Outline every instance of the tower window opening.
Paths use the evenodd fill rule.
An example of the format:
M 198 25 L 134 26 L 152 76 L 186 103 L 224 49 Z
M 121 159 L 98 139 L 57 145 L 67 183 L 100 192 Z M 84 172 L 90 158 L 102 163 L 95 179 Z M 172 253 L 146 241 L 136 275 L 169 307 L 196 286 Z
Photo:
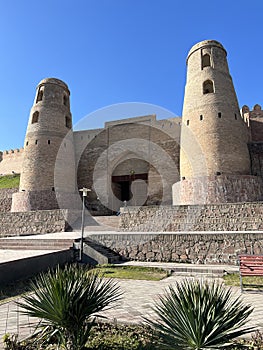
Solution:
M 218 112 L 218 118 L 221 118 L 222 116 L 221 112 Z
M 203 84 L 203 94 L 214 93 L 214 85 L 212 81 L 210 80 L 206 80 Z
M 38 92 L 36 102 L 37 103 L 43 100 L 43 90 L 40 90 L 39 88 Z
M 29 142 L 27 140 L 26 145 L 27 147 L 29 143 Z
M 66 127 L 70 129 L 72 127 L 71 122 L 71 118 L 67 116 L 65 118 L 65 123 Z
M 50 144 L 50 140 L 49 139 L 47 143 Z
M 189 126 L 189 120 L 187 120 L 186 125 Z
M 203 119 L 203 115 L 200 115 L 200 121 L 204 120 Z
M 235 120 L 237 120 L 237 114 L 235 112 Z
M 38 141 L 39 140 L 35 140 L 35 144 L 37 145 Z
M 202 56 L 202 68 L 211 66 L 211 62 L 210 55 L 208 54 L 206 54 Z
M 65 94 L 63 97 L 63 104 L 66 106 L 68 106 L 68 98 Z
M 39 112 L 37 111 L 35 111 L 32 116 L 32 124 L 35 123 L 37 123 L 39 118 Z

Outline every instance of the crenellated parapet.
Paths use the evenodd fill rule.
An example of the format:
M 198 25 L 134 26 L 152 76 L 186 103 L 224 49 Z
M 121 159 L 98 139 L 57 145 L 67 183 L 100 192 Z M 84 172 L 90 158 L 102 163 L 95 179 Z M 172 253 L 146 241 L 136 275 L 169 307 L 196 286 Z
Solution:
M 263 112 L 262 108 L 259 104 L 255 104 L 252 110 L 246 105 L 243 106 L 240 111 L 241 115 L 245 121 L 246 122 L 249 124 L 249 120 L 251 119 L 258 118 L 263 118 Z
M 0 173 L 1 175 L 5 175 L 17 173 L 21 173 L 23 158 L 24 154 L 24 150 L 25 149 L 22 148 L 18 149 L 12 149 L 1 152 L 0 157 Z
M 240 111 L 242 117 L 247 124 L 249 128 L 250 138 L 250 142 L 263 142 L 263 111 L 261 105 L 257 104 L 255 104 L 252 110 L 246 105 L 243 106 Z
M 2 160 L 12 157 L 19 156 L 23 154 L 24 150 L 23 146 L 22 148 L 18 149 L 19 148 L 15 149 L 5 150 L 2 152 Z

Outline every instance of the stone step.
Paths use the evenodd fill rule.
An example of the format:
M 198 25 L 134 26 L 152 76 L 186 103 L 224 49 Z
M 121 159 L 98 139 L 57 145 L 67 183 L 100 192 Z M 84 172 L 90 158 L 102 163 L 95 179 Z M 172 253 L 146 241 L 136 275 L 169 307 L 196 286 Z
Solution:
M 120 220 L 120 216 L 112 215 L 114 216 L 98 216 L 93 218 L 101 225 L 108 226 L 118 229 L 116 228 L 119 228 Z
M 0 249 L 7 249 L 16 250 L 14 249 L 21 250 L 21 249 L 28 250 L 57 250 L 68 249 L 72 247 L 73 245 L 74 240 L 70 239 L 28 239 L 16 238 L 12 239 L 4 238 L 5 239 L 0 239 Z
M 86 233 L 96 231 L 116 231 L 117 229 L 111 226 L 108 226 L 103 225 L 99 226 L 86 226 L 85 225 L 84 230 Z M 80 231 L 80 228 L 78 228 L 78 231 Z
M 115 231 L 118 229 L 120 221 L 120 217 L 115 215 L 111 216 L 95 216 L 87 215 L 86 214 L 84 223 L 85 231 Z M 73 231 L 80 230 L 81 228 L 82 223 L 82 219 L 80 217 L 72 226 Z
M 92 240 L 88 238 L 85 238 L 84 241 L 84 245 L 88 246 L 105 257 L 107 258 L 107 263 L 115 263 L 120 261 L 121 259 L 120 255 L 114 251 L 107 247 L 102 245 L 99 243 Z M 90 252 L 91 254 L 91 251 Z

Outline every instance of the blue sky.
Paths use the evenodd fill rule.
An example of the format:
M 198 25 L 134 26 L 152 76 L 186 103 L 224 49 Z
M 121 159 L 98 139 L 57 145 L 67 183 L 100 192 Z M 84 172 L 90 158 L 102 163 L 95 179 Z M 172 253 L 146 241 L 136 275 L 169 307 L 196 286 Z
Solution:
M 206 39 L 214 39 L 220 41 L 228 52 L 228 60 L 240 106 L 246 104 L 251 108 L 257 103 L 263 105 L 262 83 L 263 79 L 262 59 L 263 53 L 262 24 L 263 4 L 262 0 L 238 1 L 233 0 L 209 1 L 187 0 L 48 0 L 42 1 L 28 0 L 0 0 L 0 109 L 1 113 L 0 150 L 22 147 L 29 115 L 38 82 L 47 77 L 56 77 L 66 82 L 71 90 L 71 109 L 74 124 L 88 114 L 112 104 L 131 102 L 138 102 L 157 105 L 167 109 L 177 115 L 181 115 L 186 71 L 185 59 L 189 50 L 196 42 Z M 91 115 L 89 128 L 102 127 L 107 116 Z M 116 119 L 120 119 L 123 115 L 116 115 Z

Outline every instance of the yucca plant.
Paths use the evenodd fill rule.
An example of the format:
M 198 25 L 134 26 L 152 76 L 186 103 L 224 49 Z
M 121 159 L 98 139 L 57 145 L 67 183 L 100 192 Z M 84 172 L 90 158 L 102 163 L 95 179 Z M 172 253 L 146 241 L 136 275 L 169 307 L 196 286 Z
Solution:
M 82 266 L 76 265 L 68 265 L 64 269 L 57 267 L 55 271 L 50 271 L 47 273 L 42 273 L 36 281 L 31 283 L 32 293 L 23 297 L 23 301 L 18 303 L 22 308 L 21 312 L 30 316 L 38 318 L 41 320 L 36 329 L 38 344 L 44 345 L 52 342 L 65 349 L 70 350 L 80 350 L 84 348 L 90 334 L 90 331 L 94 323 L 94 317 L 101 311 L 113 307 L 117 301 L 121 298 L 121 292 L 119 286 L 111 279 L 104 279 L 100 277 L 95 273 Z
M 253 327 L 243 327 L 247 320 L 253 309 L 249 306 L 244 305 L 240 297 L 233 297 L 230 289 L 225 287 L 221 284 L 214 282 L 210 284 L 204 282 L 184 280 L 183 282 L 177 282 L 174 287 L 170 286 L 163 296 L 156 302 L 153 308 L 158 317 L 156 321 L 148 319 L 146 319 L 147 323 L 154 327 L 160 339 L 160 343 L 170 349 L 186 350 L 187 349 L 226 349 L 232 346 L 234 339 L 254 330 Z

